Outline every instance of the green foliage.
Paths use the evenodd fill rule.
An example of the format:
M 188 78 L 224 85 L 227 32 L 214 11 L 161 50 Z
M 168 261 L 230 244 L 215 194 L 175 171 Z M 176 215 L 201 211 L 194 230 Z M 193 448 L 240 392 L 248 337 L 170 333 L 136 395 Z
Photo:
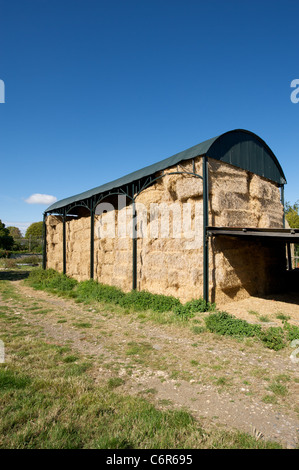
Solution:
M 81 282 L 77 285 L 76 291 L 73 296 L 80 302 L 88 302 L 92 301 L 105 302 L 119 304 L 121 300 L 125 295 L 121 290 L 113 286 L 101 284 L 93 280 L 89 280 Z
M 261 340 L 267 348 L 277 351 L 285 347 L 286 346 L 285 337 L 284 333 L 282 328 L 278 327 L 271 327 L 261 331 L 259 336 Z
M 14 226 L 8 226 L 7 229 L 9 230 L 9 234 L 15 239 L 19 239 L 23 238 L 23 236 L 19 228 Z
M 45 270 L 41 269 L 32 270 L 29 277 L 30 279 L 30 285 L 37 289 L 46 290 L 50 290 L 58 292 L 67 292 L 72 291 L 77 284 L 78 284 L 76 280 L 68 277 L 66 275 L 59 273 L 52 269 Z
M 299 327 L 294 325 L 290 325 L 286 322 L 284 323 L 284 327 L 271 327 L 262 329 L 260 325 L 254 325 L 250 324 L 244 320 L 238 319 L 226 312 L 217 312 L 209 315 L 205 320 L 206 326 L 209 331 L 222 335 L 226 335 L 240 337 L 255 337 L 263 342 L 264 346 L 270 349 L 277 351 L 287 346 L 287 343 L 295 339 L 299 339 Z
M 0 220 L 0 249 L 9 250 L 11 250 L 13 246 L 14 242 L 14 240 L 12 236 L 10 234 L 8 229 L 6 228 L 4 223 Z
M 77 281 L 66 276 L 51 269 L 45 270 L 37 269 L 31 272 L 28 281 L 30 285 L 38 289 L 54 290 L 57 292 L 65 293 L 66 292 L 78 301 L 87 303 L 91 301 L 106 302 L 118 305 L 125 308 L 131 308 L 136 311 L 146 310 L 150 309 L 156 312 L 167 312 L 172 310 L 175 306 L 180 305 L 180 301 L 174 297 L 161 295 L 157 295 L 144 291 L 139 292 L 135 291 L 125 293 L 117 287 L 101 284 L 93 280 L 89 280 L 78 283 Z
M 285 203 L 285 216 L 291 228 L 299 228 L 299 199 L 297 202 L 292 205 L 288 202 Z
M 286 320 L 284 323 L 284 329 L 286 334 L 287 340 L 291 342 L 292 341 L 296 339 L 299 339 L 299 327 L 295 325 L 290 325 Z
M 183 305 L 179 305 L 174 308 L 174 313 L 179 316 L 183 319 L 193 318 L 195 313 L 203 312 L 214 311 L 216 307 L 215 305 L 205 301 L 205 300 L 201 298 L 199 299 L 195 299 L 188 302 Z
M 26 388 L 28 384 L 29 386 L 30 381 L 31 381 L 29 377 L 21 374 L 16 373 L 8 369 L 0 369 L 0 392 L 2 392 L 8 390 L 16 390 Z
M 217 312 L 211 314 L 207 317 L 205 319 L 206 326 L 209 331 L 222 335 L 238 336 L 245 337 L 253 337 L 259 334 L 262 328 L 258 325 L 252 325 L 244 320 L 238 319 L 234 317 L 226 312 Z
M 36 238 L 41 238 L 43 233 L 43 223 L 42 221 L 40 222 L 36 222 L 31 224 L 27 229 L 24 237 L 28 239 L 29 237 Z
M 0 258 L 9 258 L 11 256 L 11 252 L 10 250 L 0 249 Z
M 172 310 L 181 303 L 180 301 L 174 297 L 154 294 L 144 291 L 132 291 L 126 294 L 121 300 L 120 305 L 124 307 L 132 308 L 137 311 L 148 310 L 150 309 L 156 312 L 167 312 Z

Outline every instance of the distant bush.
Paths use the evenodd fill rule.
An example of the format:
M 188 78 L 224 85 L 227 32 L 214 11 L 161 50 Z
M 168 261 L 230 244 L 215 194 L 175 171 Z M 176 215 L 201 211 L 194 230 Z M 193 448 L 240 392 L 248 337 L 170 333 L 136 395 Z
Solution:
M 9 258 L 11 255 L 11 251 L 9 250 L 0 249 L 0 258 Z
M 7 250 L 11 250 L 13 246 L 14 242 L 14 240 L 9 231 L 5 226 L 5 225 L 0 219 L 0 249 Z
M 13 269 L 17 267 L 16 262 L 16 260 L 11 258 L 4 258 L 2 261 L 1 265 L 5 268 L 8 269 Z
M 28 264 L 37 265 L 41 263 L 41 258 L 36 255 L 31 255 L 33 256 L 24 256 L 19 258 L 19 257 L 15 259 L 17 264 L 21 264 L 23 263 Z
M 25 234 L 25 238 L 33 237 L 34 238 L 40 238 L 42 237 L 43 229 L 43 221 L 39 221 L 41 222 L 35 222 L 30 225 L 27 229 Z

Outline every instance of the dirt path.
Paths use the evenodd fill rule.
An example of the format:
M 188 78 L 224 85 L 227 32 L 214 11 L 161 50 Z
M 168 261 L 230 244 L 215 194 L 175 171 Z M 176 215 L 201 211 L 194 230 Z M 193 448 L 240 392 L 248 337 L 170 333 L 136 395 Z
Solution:
M 265 439 L 281 442 L 284 447 L 291 448 L 298 446 L 299 416 L 299 363 L 294 363 L 290 360 L 291 348 L 275 352 L 267 349 L 261 344 L 252 340 L 239 341 L 196 331 L 197 324 L 193 324 L 193 328 L 176 325 L 162 325 L 147 321 L 144 314 L 126 315 L 114 309 L 85 306 L 29 288 L 20 281 L 13 281 L 14 285 L 21 296 L 26 297 L 27 309 L 21 301 L 13 303 L 15 313 L 21 315 L 26 322 L 36 326 L 42 338 L 60 344 L 68 344 L 72 349 L 93 357 L 93 361 L 96 365 L 93 370 L 94 380 L 101 382 L 110 378 L 118 378 L 120 384 L 119 391 L 146 397 L 158 407 L 179 407 L 186 408 L 207 427 L 235 428 L 258 436 L 261 432 Z M 282 386 L 286 393 L 282 394 Z

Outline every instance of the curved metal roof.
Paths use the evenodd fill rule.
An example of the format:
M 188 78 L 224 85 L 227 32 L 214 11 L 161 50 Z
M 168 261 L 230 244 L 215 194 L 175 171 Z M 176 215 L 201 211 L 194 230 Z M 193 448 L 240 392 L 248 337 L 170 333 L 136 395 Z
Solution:
M 221 135 L 205 141 L 186 150 L 178 153 L 157 163 L 151 165 L 120 178 L 100 186 L 71 197 L 60 200 L 48 207 L 45 212 L 53 212 L 74 203 L 86 200 L 93 196 L 113 190 L 137 181 L 145 177 L 148 177 L 158 172 L 175 165 L 183 161 L 204 155 L 211 158 L 219 160 L 259 175 L 276 183 L 282 185 L 286 183 L 286 179 L 282 169 L 275 155 L 265 142 L 255 134 L 249 131 L 240 129 L 236 129 L 225 133 Z

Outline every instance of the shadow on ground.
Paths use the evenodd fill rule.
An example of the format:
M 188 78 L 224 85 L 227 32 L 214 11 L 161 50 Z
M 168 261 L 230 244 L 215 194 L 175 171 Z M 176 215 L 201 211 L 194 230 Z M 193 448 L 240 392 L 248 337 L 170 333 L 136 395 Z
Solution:
M 0 271 L 0 280 L 13 281 L 21 280 L 27 278 L 29 275 L 29 271 L 22 270 L 22 271 L 7 270 L 5 271 Z

